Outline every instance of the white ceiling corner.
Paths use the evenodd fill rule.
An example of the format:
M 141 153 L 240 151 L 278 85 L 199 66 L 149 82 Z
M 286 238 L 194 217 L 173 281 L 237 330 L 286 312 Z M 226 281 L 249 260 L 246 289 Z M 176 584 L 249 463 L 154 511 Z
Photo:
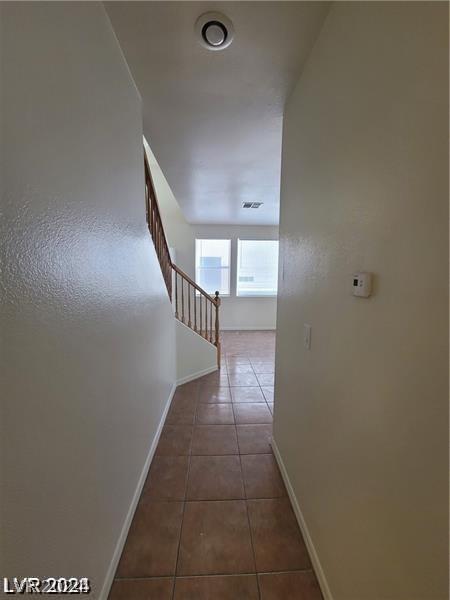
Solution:
M 278 225 L 282 121 L 285 102 L 317 37 L 329 6 L 328 2 L 295 1 L 291 2 L 183 2 L 118 2 L 105 3 L 120 43 L 143 100 L 144 118 L 144 133 L 188 221 L 192 223 Z M 223 12 L 234 24 L 234 41 L 228 48 L 219 52 L 207 51 L 196 39 L 194 28 L 198 16 L 209 10 Z M 242 209 L 242 202 L 264 202 L 260 209 Z

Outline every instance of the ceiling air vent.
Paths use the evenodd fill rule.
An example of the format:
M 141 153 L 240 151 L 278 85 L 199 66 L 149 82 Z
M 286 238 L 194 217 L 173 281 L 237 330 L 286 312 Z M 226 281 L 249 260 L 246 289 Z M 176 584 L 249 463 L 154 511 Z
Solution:
M 256 209 L 260 207 L 263 203 L 264 202 L 244 202 L 242 205 L 242 207 L 246 209 L 251 208 Z
M 201 45 L 210 50 L 216 51 L 225 49 L 230 45 L 233 39 L 233 26 L 230 20 L 223 14 L 215 12 L 209 12 L 201 15 L 197 20 L 195 27 L 195 31 L 198 39 Z

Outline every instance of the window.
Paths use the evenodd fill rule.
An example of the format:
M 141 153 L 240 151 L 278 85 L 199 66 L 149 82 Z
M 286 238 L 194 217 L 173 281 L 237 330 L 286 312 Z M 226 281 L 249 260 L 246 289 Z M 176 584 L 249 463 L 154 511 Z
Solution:
M 274 240 L 238 240 L 237 283 L 237 296 L 275 296 L 277 293 L 278 269 L 278 241 Z
M 196 239 L 196 283 L 201 286 L 204 290 L 210 294 L 214 294 L 216 290 L 222 295 L 230 295 L 230 252 L 231 240 Z

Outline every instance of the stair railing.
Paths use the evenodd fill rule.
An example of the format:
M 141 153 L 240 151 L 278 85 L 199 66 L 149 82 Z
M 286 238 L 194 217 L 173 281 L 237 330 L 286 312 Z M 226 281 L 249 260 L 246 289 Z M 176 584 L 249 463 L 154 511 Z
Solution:
M 219 309 L 221 302 L 218 291 L 212 296 L 204 290 L 176 265 L 172 261 L 159 209 L 149 163 L 144 148 L 145 182 L 145 192 L 147 221 L 168 293 L 174 309 L 175 317 L 196 333 L 215 346 L 217 350 L 217 362 L 219 369 L 221 356 L 220 349 L 220 336 Z
M 146 154 L 144 148 L 145 180 L 145 189 L 146 205 L 147 221 L 163 276 L 170 299 L 172 300 L 172 262 L 168 245 L 164 230 L 156 197 L 155 190 Z

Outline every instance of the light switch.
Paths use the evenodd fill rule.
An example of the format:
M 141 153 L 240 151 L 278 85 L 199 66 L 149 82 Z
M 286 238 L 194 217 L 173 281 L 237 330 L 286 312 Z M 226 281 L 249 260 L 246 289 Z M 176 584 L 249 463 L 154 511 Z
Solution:
M 310 350 L 311 346 L 311 326 L 308 324 L 304 324 L 304 347 L 308 350 Z

